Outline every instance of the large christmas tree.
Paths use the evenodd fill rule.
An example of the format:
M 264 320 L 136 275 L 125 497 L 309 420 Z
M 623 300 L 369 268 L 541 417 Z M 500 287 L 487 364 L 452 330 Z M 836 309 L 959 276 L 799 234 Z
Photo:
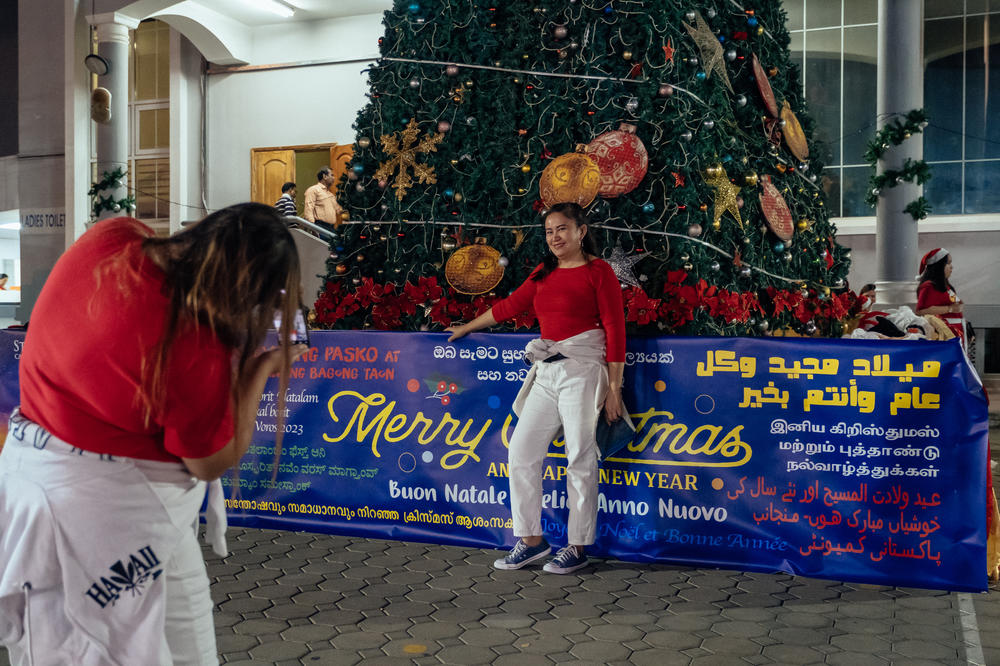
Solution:
M 755 335 L 793 331 L 801 334 L 840 335 L 854 296 L 843 291 L 850 251 L 838 245 L 823 200 L 819 164 L 779 0 L 755 0 L 742 7 L 731 0 L 544 0 L 490 4 L 465 0 L 398 0 L 385 16 L 380 59 L 370 70 L 370 102 L 357 114 L 355 154 L 338 196 L 350 218 L 332 244 L 326 286 L 316 302 L 316 323 L 328 327 L 427 330 L 467 321 L 518 286 L 546 253 L 540 215 L 555 202 L 574 201 L 588 207 L 593 232 L 623 284 L 627 318 L 634 334 Z M 524 316 L 510 325 L 533 326 Z

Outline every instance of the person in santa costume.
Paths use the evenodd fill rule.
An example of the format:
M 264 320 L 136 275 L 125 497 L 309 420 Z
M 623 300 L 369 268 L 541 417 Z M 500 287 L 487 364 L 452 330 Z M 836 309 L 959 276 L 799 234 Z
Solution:
M 921 260 L 919 269 L 916 314 L 921 316 L 928 315 L 938 315 L 962 342 L 964 348 L 966 344 L 965 323 L 963 312 L 963 302 L 958 298 L 955 290 L 949 281 L 952 271 L 952 257 L 945 248 L 937 248 L 925 254 Z

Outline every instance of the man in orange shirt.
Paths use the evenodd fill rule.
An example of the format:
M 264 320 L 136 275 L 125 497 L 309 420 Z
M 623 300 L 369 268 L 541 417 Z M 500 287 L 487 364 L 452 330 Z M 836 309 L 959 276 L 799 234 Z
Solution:
M 329 167 L 323 167 L 317 174 L 318 183 L 306 189 L 304 197 L 304 207 L 303 218 L 309 222 L 332 229 L 340 224 L 340 207 L 336 200 L 335 195 L 328 189 L 334 183 L 334 175 Z

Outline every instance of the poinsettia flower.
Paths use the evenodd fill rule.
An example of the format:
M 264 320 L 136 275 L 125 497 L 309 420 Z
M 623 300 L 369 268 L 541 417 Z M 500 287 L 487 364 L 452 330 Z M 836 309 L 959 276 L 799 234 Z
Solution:
M 444 327 L 451 326 L 454 321 L 452 315 L 448 312 L 450 301 L 444 297 L 435 302 L 432 306 L 428 316 L 434 322 Z
M 512 317 L 511 322 L 514 324 L 515 328 L 530 328 L 535 324 L 536 318 L 535 313 L 523 312 Z
M 356 291 L 359 300 L 364 308 L 380 301 L 387 290 L 385 286 L 375 283 L 373 279 L 369 277 L 364 277 Z
M 421 305 L 435 300 L 441 298 L 444 293 L 443 288 L 438 285 L 436 277 L 419 277 L 417 284 L 407 282 L 404 286 L 404 292 L 409 300 L 416 305 Z
M 375 304 L 372 309 L 372 322 L 375 327 L 382 330 L 392 330 L 400 327 L 402 313 L 397 303 L 397 299 L 386 299 L 385 301 Z
M 660 299 L 651 299 L 641 288 L 633 288 L 628 291 L 626 302 L 626 317 L 627 321 L 635 322 L 640 325 L 645 325 L 657 320 L 658 316 L 658 311 L 661 303 Z

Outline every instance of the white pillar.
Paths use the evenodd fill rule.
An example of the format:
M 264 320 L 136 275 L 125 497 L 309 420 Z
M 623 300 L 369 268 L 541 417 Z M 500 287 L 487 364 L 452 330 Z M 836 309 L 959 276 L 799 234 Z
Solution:
M 109 173 L 119 168 L 128 170 L 129 126 L 128 97 L 129 30 L 138 27 L 138 20 L 115 12 L 88 16 L 88 22 L 97 28 L 98 54 L 110 63 L 107 74 L 97 77 L 98 86 L 106 88 L 111 94 L 111 121 L 106 124 L 97 124 L 97 176 L 100 180 L 105 172 Z M 121 185 L 105 191 L 104 196 L 111 195 L 116 201 L 128 196 L 127 183 L 123 181 Z M 106 211 L 101 217 L 110 217 L 121 213 Z
M 913 110 L 923 107 L 923 0 L 878 0 L 877 129 Z M 902 209 L 922 195 L 922 186 L 903 181 L 899 186 L 884 188 L 879 197 L 876 220 L 876 281 L 878 306 L 914 305 L 916 298 L 916 274 L 919 261 L 917 221 Z M 923 155 L 922 134 L 916 134 L 898 146 L 891 146 L 877 163 L 877 174 L 889 169 L 900 169 L 908 157 L 919 161 Z

